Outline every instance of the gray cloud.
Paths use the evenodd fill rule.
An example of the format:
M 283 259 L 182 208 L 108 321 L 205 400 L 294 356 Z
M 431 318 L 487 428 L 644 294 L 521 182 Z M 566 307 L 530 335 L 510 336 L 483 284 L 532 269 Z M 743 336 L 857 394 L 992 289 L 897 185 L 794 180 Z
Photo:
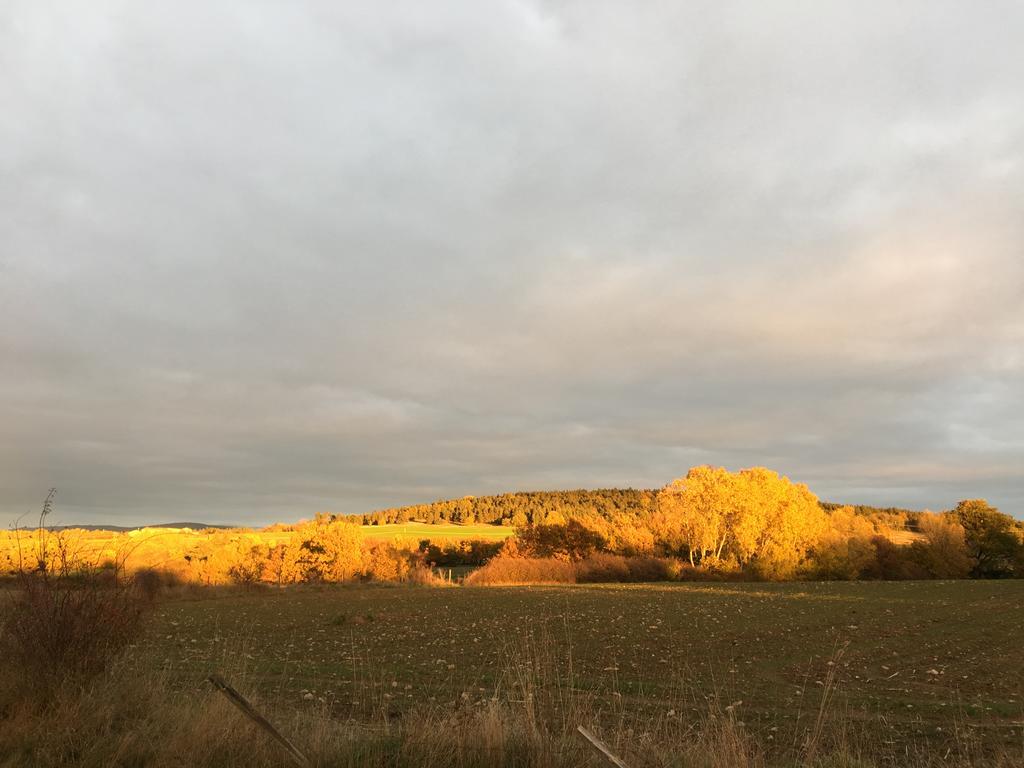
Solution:
M 1019 88 L 1021 8 L 1017 3 L 793 4 L 784 11 L 758 3 L 653 4 L 643 11 L 591 2 L 479 4 L 185 3 L 168 10 L 117 1 L 57 9 L 26 0 L 0 10 L 0 482 L 0 513 L 10 517 L 35 507 L 50 485 L 60 486 L 59 513 L 66 522 L 187 518 L 257 522 L 510 489 L 662 484 L 696 462 L 777 467 L 829 499 L 938 508 L 978 494 L 1014 513 L 1024 507 L 1024 92 Z

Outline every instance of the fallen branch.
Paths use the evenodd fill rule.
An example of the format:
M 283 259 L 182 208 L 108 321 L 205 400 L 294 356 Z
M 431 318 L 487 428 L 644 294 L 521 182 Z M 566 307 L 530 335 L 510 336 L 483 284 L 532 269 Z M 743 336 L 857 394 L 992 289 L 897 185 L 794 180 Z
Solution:
M 580 725 L 577 729 L 580 734 L 586 739 L 614 765 L 618 768 L 627 768 L 626 764 L 610 750 L 608 746 L 594 735 L 591 731 Z
M 206 679 L 216 688 L 237 708 L 284 747 L 296 763 L 304 768 L 311 768 L 312 764 L 306 756 L 285 737 L 265 718 L 236 690 L 217 674 L 212 674 Z

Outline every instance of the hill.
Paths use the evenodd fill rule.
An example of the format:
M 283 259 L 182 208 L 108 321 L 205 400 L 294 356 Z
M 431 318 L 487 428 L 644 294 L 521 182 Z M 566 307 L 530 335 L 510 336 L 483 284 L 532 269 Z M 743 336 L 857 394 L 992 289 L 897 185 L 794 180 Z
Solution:
M 650 515 L 657 489 L 616 489 L 512 492 L 501 494 L 441 500 L 423 504 L 386 508 L 355 516 L 366 525 L 394 524 L 407 522 L 510 525 L 514 527 L 565 522 L 574 519 L 597 516 L 609 521 L 621 520 L 622 515 Z M 875 507 L 867 505 L 850 505 L 822 501 L 821 506 L 827 513 L 849 505 L 857 515 L 884 522 L 891 528 L 915 530 L 920 511 L 894 507 Z
M 125 532 L 147 528 L 174 529 L 189 529 L 194 531 L 211 529 L 226 530 L 235 526 L 222 525 L 193 522 L 170 522 L 157 524 L 128 526 L 122 526 L 106 524 L 91 524 L 48 526 L 46 530 L 55 531 L 75 530 L 96 531 Z

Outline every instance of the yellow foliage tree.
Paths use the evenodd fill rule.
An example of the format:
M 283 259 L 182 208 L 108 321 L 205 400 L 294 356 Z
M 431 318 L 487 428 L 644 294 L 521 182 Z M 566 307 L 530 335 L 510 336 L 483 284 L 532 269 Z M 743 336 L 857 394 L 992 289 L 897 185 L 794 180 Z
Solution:
M 876 533 L 875 527 L 871 521 L 862 515 L 858 515 L 852 507 L 846 506 L 834 510 L 828 517 L 826 527 L 815 548 L 814 556 L 817 576 L 826 579 L 852 580 L 857 578 L 871 565 L 875 558 L 875 549 L 872 543 L 872 539 Z
M 964 527 L 952 515 L 946 514 L 923 513 L 918 521 L 919 529 L 926 539 L 923 545 L 916 544 L 915 548 L 919 555 L 923 566 L 934 578 L 951 579 L 966 578 L 974 564 L 969 556 Z
M 826 518 L 817 498 L 804 484 L 793 483 L 786 477 L 765 468 L 758 467 L 739 471 L 736 481 L 735 497 L 737 506 L 734 517 L 736 555 L 741 565 L 751 566 L 763 576 L 771 578 L 786 578 L 792 576 L 805 560 L 809 551 L 825 531 Z
M 674 480 L 658 493 L 653 525 L 657 536 L 672 549 L 686 550 L 692 566 L 698 565 L 709 557 L 720 558 L 734 526 L 731 517 L 735 508 L 733 476 L 723 468 L 707 466 L 691 468 L 685 477 Z
M 357 527 L 341 521 L 331 521 L 327 518 L 318 516 L 315 521 L 301 526 L 293 535 L 288 544 L 289 551 L 294 549 L 293 557 L 303 580 L 333 582 L 349 581 L 363 572 L 361 537 Z
M 692 468 L 685 477 L 675 480 L 659 492 L 653 522 L 656 535 L 669 549 L 686 550 L 692 565 L 707 565 L 729 556 L 741 565 L 752 567 L 765 576 L 778 579 L 789 576 L 803 563 L 808 551 L 824 531 L 825 516 L 816 498 L 805 485 L 792 483 L 789 479 L 765 468 L 751 468 L 733 474 L 721 467 L 703 466 Z

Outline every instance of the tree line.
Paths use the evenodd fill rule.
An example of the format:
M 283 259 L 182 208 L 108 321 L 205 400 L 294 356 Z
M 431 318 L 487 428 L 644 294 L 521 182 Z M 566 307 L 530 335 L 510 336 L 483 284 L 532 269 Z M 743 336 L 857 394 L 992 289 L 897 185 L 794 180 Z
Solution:
M 619 489 L 578 490 L 559 491 L 517 492 L 477 497 L 469 496 L 424 504 L 382 509 L 361 515 L 343 516 L 368 525 L 401 524 L 414 521 L 436 524 L 440 523 L 509 525 L 517 528 L 531 525 L 562 524 L 582 514 L 591 514 L 614 520 L 627 516 L 641 516 L 649 514 L 657 492 L 653 490 Z
M 807 487 L 762 467 L 731 472 L 721 467 L 700 466 L 658 490 L 613 489 L 515 493 L 458 499 L 350 516 L 321 514 L 309 522 L 250 529 L 117 534 L 85 531 L 46 532 L 41 525 L 34 537 L 17 530 L 0 533 L 0 572 L 14 573 L 29 568 L 46 572 L 70 560 L 91 560 L 115 568 L 151 568 L 197 583 L 286 583 L 364 580 L 429 582 L 433 568 L 484 565 L 479 583 L 504 579 L 647 580 L 686 578 L 831 579 L 996 578 L 1024 576 L 1024 524 L 976 498 L 941 513 L 821 503 Z M 464 541 L 411 541 L 372 535 L 363 527 L 415 521 L 433 523 L 514 525 L 515 535 L 503 543 L 473 541 L 470 529 Z
M 353 516 L 318 515 L 315 520 L 289 528 L 287 538 L 271 546 L 238 544 L 232 552 L 216 547 L 189 567 L 214 581 L 289 583 L 365 579 L 388 581 L 428 581 L 432 567 L 476 566 L 516 573 L 573 573 L 578 580 L 651 580 L 679 578 L 844 579 L 1004 578 L 1024 576 L 1024 524 L 979 500 L 967 500 L 942 513 L 823 503 L 806 487 L 762 466 L 733 472 L 720 467 L 699 466 L 657 490 L 616 489 L 513 493 L 479 498 L 470 497 Z M 426 537 L 420 542 L 369 543 L 359 535 L 359 526 L 416 522 L 514 525 L 517 533 L 504 543 L 463 541 L 440 544 Z
M 563 581 L 566 573 L 586 574 L 598 571 L 659 570 L 701 578 L 710 574 L 724 577 L 850 579 L 1002 578 L 1024 576 L 1024 524 L 979 499 L 961 501 L 953 510 L 937 513 L 890 508 L 858 507 L 822 504 L 807 487 L 762 467 L 731 472 L 720 467 L 700 466 L 651 495 L 648 513 L 610 519 L 585 510 L 574 513 L 568 521 L 524 526 L 487 567 L 494 573 L 543 573 L 542 562 Z M 634 563 L 602 560 L 600 569 L 594 558 L 600 555 L 642 559 Z M 655 567 L 650 557 L 682 561 L 683 571 L 667 562 Z M 533 568 L 510 565 L 511 560 L 535 560 Z M 498 581 L 484 572 L 476 578 L 482 583 Z M 561 566 L 567 562 L 578 564 L 574 572 Z M 898 541 L 906 533 L 912 534 L 909 544 Z
M 520 528 L 533 525 L 562 524 L 574 519 L 597 516 L 613 523 L 648 519 L 653 512 L 660 489 L 626 489 L 613 489 L 515 492 L 482 496 L 468 496 L 415 505 L 386 508 L 367 513 L 348 515 L 334 515 L 335 518 L 367 525 L 405 524 L 412 521 L 433 524 L 492 524 Z M 890 528 L 916 530 L 921 511 L 895 507 L 880 507 L 820 501 L 820 506 L 828 513 L 848 506 L 858 515 L 868 518 Z M 273 526 L 284 529 L 290 526 Z

